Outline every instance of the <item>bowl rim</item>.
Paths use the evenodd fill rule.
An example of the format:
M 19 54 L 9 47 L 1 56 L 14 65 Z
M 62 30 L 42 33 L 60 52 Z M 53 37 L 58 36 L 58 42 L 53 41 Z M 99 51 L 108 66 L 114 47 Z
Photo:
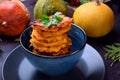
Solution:
M 58 58 L 63 58 L 63 57 L 75 55 L 77 53 L 85 47 L 87 40 L 87 36 L 84 30 L 79 26 L 73 23 L 72 22 L 71 27 L 73 25 L 78 28 L 80 29 L 78 30 L 81 30 L 84 36 L 84 42 L 83 42 L 81 47 L 75 51 L 72 52 L 72 53 L 64 55 L 58 56 L 49 56 L 37 54 L 33 54 L 33 52 L 24 47 L 24 45 L 22 43 L 21 39 L 23 35 L 25 32 L 26 31 L 31 28 L 30 26 L 23 31 L 20 36 L 20 44 L 22 48 L 26 51 L 27 51 L 27 53 L 31 54 L 31 55 L 39 57 L 45 58 L 49 59 L 47 58 L 51 59 Z

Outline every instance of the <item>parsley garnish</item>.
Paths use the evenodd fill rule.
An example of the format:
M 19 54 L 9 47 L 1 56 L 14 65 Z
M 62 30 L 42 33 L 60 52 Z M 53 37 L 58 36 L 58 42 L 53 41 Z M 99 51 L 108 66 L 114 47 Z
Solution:
M 40 18 L 39 22 L 44 24 L 46 27 L 50 27 L 52 25 L 56 25 L 64 19 L 58 15 L 63 14 L 60 12 L 56 12 L 51 19 L 50 17 L 49 19 L 49 16 L 45 14 L 42 14 L 41 19 Z
M 111 64 L 111 66 L 117 61 L 119 61 L 120 63 L 120 43 L 115 43 L 111 45 L 107 45 L 104 49 L 106 51 L 105 58 L 105 59 L 109 59 L 113 60 Z

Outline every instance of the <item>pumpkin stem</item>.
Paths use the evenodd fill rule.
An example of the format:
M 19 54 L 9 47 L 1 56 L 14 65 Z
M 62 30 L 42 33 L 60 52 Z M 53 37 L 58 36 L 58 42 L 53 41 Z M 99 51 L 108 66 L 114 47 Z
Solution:
M 97 6 L 101 5 L 100 1 L 99 0 L 95 0 Z
M 3 20 L 2 25 L 6 27 L 7 26 L 7 22 L 5 20 L 4 22 Z

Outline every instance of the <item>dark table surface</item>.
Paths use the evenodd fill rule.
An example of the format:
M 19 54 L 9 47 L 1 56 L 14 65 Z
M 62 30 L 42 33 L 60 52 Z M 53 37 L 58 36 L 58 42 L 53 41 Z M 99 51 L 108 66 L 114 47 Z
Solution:
M 89 44 L 97 50 L 102 57 L 104 62 L 106 71 L 105 72 L 105 79 L 103 80 L 119 80 L 120 78 L 120 62 L 115 63 L 112 67 L 110 66 L 111 62 L 111 60 L 109 59 L 105 60 L 104 56 L 105 54 L 105 52 L 103 48 L 107 45 L 110 45 L 116 42 L 120 42 L 120 17 L 119 8 L 118 8 L 120 4 L 119 5 L 117 1 L 119 0 L 113 0 L 112 5 L 111 7 L 115 14 L 115 26 L 113 30 L 107 35 L 103 37 L 99 38 L 89 38 L 87 39 L 87 43 Z M 5 60 L 10 51 L 12 50 L 19 45 L 19 42 L 15 41 L 15 38 L 17 37 L 8 37 L 1 35 L 0 36 L 1 40 L 2 38 L 2 43 L 0 43 L 0 49 L 1 47 L 2 51 L 0 51 L 0 80 L 2 80 L 2 69 L 3 63 Z M 23 2 L 30 12 L 31 14 L 31 22 L 33 19 L 33 8 L 36 1 L 37 0 L 24 0 Z

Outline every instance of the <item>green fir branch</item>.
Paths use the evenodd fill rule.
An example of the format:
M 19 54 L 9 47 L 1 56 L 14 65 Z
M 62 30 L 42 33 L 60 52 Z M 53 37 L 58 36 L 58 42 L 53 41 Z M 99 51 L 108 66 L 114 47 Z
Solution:
M 120 43 L 115 43 L 111 45 L 107 45 L 104 49 L 106 52 L 105 56 L 104 54 L 105 59 L 111 59 L 112 60 L 111 67 L 116 61 L 120 62 Z

